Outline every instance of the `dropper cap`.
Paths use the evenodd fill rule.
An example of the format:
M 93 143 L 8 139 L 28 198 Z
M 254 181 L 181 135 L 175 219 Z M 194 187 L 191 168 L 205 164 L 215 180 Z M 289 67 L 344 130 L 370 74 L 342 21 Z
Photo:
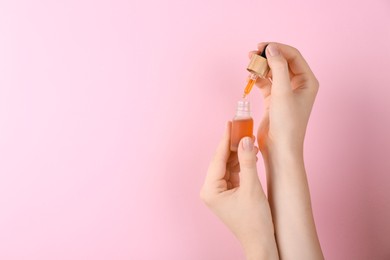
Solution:
M 247 68 L 247 69 L 250 73 L 258 75 L 260 77 L 265 78 L 268 72 L 269 72 L 269 68 L 266 57 L 266 49 L 268 45 L 266 45 L 264 49 L 260 55 L 256 54 L 253 54 L 251 58 L 250 62 Z

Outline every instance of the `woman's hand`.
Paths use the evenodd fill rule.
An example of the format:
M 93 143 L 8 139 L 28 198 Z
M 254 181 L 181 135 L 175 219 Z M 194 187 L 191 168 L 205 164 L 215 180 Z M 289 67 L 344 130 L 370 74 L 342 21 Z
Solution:
M 263 117 L 259 127 L 257 135 L 260 149 L 262 153 L 267 174 L 268 196 L 274 224 L 278 249 L 281 259 L 287 260 L 291 259 L 310 260 L 324 259 L 322 253 L 317 234 L 312 211 L 309 188 L 304 165 L 303 154 L 303 144 L 307 125 L 312 108 L 319 86 L 317 79 L 300 53 L 293 47 L 277 43 L 270 43 L 266 49 L 267 60 L 271 70 L 272 84 L 266 79 L 261 79 L 257 83 L 263 94 L 265 107 Z M 257 52 L 263 51 L 267 43 L 261 43 Z
M 301 152 L 303 148 L 303 143 L 307 125 L 314 101 L 318 90 L 319 84 L 316 78 L 308 65 L 298 50 L 290 46 L 277 43 L 269 43 L 266 49 L 266 54 L 269 65 L 271 69 L 269 76 L 273 78 L 272 87 L 268 79 L 261 79 L 256 82 L 261 89 L 264 99 L 264 114 L 257 135 L 260 150 L 264 153 L 271 149 L 285 150 L 290 149 Z M 250 52 L 250 56 L 255 52 L 259 53 L 263 50 L 267 43 L 262 43 L 258 45 L 259 51 Z
M 258 148 L 254 146 L 254 138 L 246 137 L 241 140 L 237 153 L 230 151 L 229 146 L 231 123 L 229 121 L 224 135 L 210 164 L 204 185 L 203 186 L 200 195 L 202 199 L 206 204 L 223 222 L 234 234 L 241 243 L 244 249 L 247 259 L 279 259 L 274 234 L 274 229 L 269 205 L 258 177 L 256 165 Z

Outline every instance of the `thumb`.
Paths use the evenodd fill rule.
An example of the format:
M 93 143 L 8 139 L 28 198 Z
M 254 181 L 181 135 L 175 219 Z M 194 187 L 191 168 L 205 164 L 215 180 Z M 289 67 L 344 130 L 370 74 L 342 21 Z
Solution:
M 272 88 L 271 93 L 283 93 L 292 91 L 289 74 L 289 70 L 287 61 L 284 57 L 280 51 L 279 47 L 274 43 L 270 43 L 266 48 L 266 56 L 270 67 L 272 71 Z
M 260 183 L 257 172 L 257 167 L 256 165 L 258 148 L 254 146 L 254 138 L 249 137 L 245 137 L 241 139 L 238 149 L 238 158 L 240 166 L 240 172 L 239 176 L 240 180 L 240 185 L 243 189 L 247 189 L 252 187 Z

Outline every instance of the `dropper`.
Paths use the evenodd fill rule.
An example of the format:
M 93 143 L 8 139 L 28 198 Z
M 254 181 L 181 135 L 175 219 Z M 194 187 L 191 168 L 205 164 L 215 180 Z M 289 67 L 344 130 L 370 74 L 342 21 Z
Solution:
M 266 49 L 268 45 L 266 45 L 260 55 L 256 54 L 252 54 L 251 60 L 247 68 L 247 70 L 251 73 L 249 76 L 248 82 L 244 90 L 243 98 L 244 98 L 249 94 L 253 87 L 258 77 L 265 78 L 269 70 L 269 68 L 266 57 Z

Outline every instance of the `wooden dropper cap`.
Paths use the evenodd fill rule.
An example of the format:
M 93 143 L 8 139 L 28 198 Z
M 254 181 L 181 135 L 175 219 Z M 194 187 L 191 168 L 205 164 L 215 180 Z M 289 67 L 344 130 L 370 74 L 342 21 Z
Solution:
M 264 79 L 269 71 L 269 68 L 266 57 L 266 49 L 268 45 L 266 45 L 264 49 L 260 55 L 256 54 L 253 54 L 251 58 L 250 62 L 247 68 L 247 70 L 251 73 L 255 74 Z

